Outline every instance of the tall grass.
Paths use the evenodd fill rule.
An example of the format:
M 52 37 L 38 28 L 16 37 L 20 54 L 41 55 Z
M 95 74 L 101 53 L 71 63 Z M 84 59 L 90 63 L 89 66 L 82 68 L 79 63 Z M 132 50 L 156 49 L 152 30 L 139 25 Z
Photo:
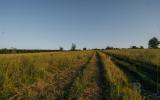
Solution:
M 134 49 L 136 50 L 132 49 L 134 50 L 113 50 L 105 51 L 107 54 L 112 56 L 119 60 L 124 61 L 127 63 L 128 63 L 133 67 L 140 73 L 145 75 L 147 79 L 152 81 L 152 80 L 158 84 L 160 83 L 159 74 L 160 76 L 160 49 Z
M 84 52 L 63 52 L 57 53 L 59 52 L 51 53 L 45 53 L 25 54 L 13 54 L 9 55 L 9 54 L 4 55 L 0 55 L 0 99 L 50 99 L 54 99 L 59 95 L 63 94 L 62 90 L 64 86 L 65 85 L 70 82 L 70 81 L 75 72 L 92 56 L 93 52 L 88 51 Z
M 108 94 L 111 100 L 141 100 L 142 98 L 142 96 L 141 96 L 139 91 L 132 86 L 131 83 L 129 83 L 127 76 L 111 61 L 110 57 L 105 55 L 106 54 L 100 53 L 99 54 L 101 61 L 102 64 L 104 68 L 104 70 L 106 74 L 106 78 L 108 82 L 109 86 L 109 94 Z
M 129 79 L 135 82 L 137 81 L 138 83 L 142 85 L 140 89 L 144 92 L 142 92 L 147 98 L 149 94 L 150 96 L 154 93 L 158 92 L 159 91 L 156 91 L 160 89 L 160 85 L 146 74 L 146 73 L 143 72 L 138 70 L 135 66 L 124 61 L 123 61 L 116 59 L 112 59 L 118 66 L 130 76 L 132 77 Z
M 142 62 L 143 63 L 156 65 L 160 66 L 160 49 L 125 49 L 127 50 L 123 49 L 125 50 L 107 50 L 106 52 L 115 56 L 117 56 L 125 58 L 129 60 Z

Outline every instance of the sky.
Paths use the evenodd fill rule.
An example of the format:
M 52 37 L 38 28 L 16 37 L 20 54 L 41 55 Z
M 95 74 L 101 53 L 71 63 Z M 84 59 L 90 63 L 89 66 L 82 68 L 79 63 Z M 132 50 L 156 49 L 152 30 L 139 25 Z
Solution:
M 61 46 L 65 49 L 70 49 L 72 43 L 76 43 L 77 48 L 81 48 L 85 47 L 90 48 L 104 48 L 107 46 L 111 46 L 123 48 L 127 48 L 133 45 L 147 47 L 148 40 L 154 36 L 160 39 L 160 0 L 0 0 L 0 48 L 8 48 L 13 47 L 23 49 L 57 49 Z

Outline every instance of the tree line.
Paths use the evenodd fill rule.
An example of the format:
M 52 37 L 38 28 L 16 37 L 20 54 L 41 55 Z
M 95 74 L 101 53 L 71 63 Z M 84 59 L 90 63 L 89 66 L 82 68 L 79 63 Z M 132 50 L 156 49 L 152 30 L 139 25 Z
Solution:
M 27 49 L 19 49 L 13 48 L 15 49 L 11 49 L 3 48 L 5 49 L 0 49 L 0 54 L 7 54 L 20 53 L 33 53 L 46 52 L 56 52 L 60 50 L 48 50 L 34 49 L 29 50 Z
M 152 38 L 148 41 L 148 48 L 150 49 L 154 49 L 159 48 L 160 40 L 159 42 L 158 38 L 154 37 Z M 132 46 L 129 48 L 136 49 L 143 49 L 145 47 L 141 46 L 139 47 L 135 46 Z
M 3 48 L 5 49 L 0 49 L 0 54 L 4 54 L 17 53 L 31 53 L 46 52 L 51 52 L 64 51 L 64 49 L 61 45 L 59 48 L 59 50 L 48 50 L 34 49 L 29 49 L 31 50 L 27 49 L 19 49 L 13 48 L 9 49 Z M 155 37 L 151 38 L 148 42 L 148 48 L 150 49 L 154 48 L 153 49 L 159 48 L 160 40 L 159 42 L 158 38 Z M 120 48 L 115 48 L 112 46 L 108 46 L 104 49 L 97 49 L 99 48 L 89 49 L 92 50 L 104 50 L 107 49 L 105 50 L 114 49 L 118 49 Z M 75 51 L 80 50 L 75 47 L 77 47 L 75 43 L 72 43 L 70 50 L 71 51 Z M 139 47 L 135 46 L 131 46 L 130 49 L 144 49 L 144 47 L 142 46 Z M 85 50 L 84 51 L 88 49 L 85 47 L 81 50 Z

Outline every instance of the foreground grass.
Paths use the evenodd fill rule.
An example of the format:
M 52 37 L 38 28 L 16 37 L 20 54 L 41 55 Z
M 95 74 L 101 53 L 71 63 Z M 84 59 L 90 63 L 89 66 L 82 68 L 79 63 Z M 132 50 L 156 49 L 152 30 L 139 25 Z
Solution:
M 144 84 L 150 84 L 147 86 L 151 88 L 157 86 L 154 77 L 149 74 L 150 67 L 155 70 L 154 66 L 147 66 L 150 65 L 156 65 L 155 62 L 151 61 L 148 63 L 146 59 L 136 59 L 137 55 L 141 56 L 141 52 L 129 51 L 137 54 L 134 55 L 130 54 L 125 55 L 125 53 L 121 54 L 121 51 L 104 51 L 108 53 L 97 52 L 96 56 L 94 51 L 86 51 L 64 52 L 45 53 L 23 54 L 10 54 L 0 55 L 0 100 L 8 100 L 6 99 L 15 100 L 42 100 L 40 99 L 47 100 L 59 100 L 63 99 L 74 100 L 76 99 L 81 100 L 107 100 L 105 99 L 112 100 L 142 100 L 141 91 L 131 83 L 129 76 L 126 76 L 126 71 L 118 69 L 122 67 L 115 65 L 112 60 L 119 62 L 120 65 L 123 65 L 123 69 L 124 68 L 134 76 L 134 78 L 142 80 Z M 116 58 L 115 60 L 111 59 L 107 54 L 115 56 L 111 58 Z M 148 65 L 142 66 L 138 66 L 144 63 Z M 122 60 L 117 59 L 116 57 L 122 58 Z M 154 54 L 153 59 L 157 59 Z M 152 53 L 147 55 L 153 55 Z
M 150 85 L 149 87 L 147 86 L 151 90 L 157 91 L 158 94 L 160 88 L 159 83 L 160 85 L 160 77 L 159 79 L 160 71 L 160 49 L 129 49 L 127 50 L 113 50 L 103 51 L 106 53 L 116 59 L 118 59 L 114 61 L 116 61 L 121 65 L 126 66 L 127 70 L 128 69 L 140 77 L 141 77 L 141 80 L 144 80 L 145 85 L 147 84 L 151 84 Z
M 145 79 L 151 80 L 158 84 L 160 84 L 160 80 L 159 76 L 160 74 L 160 49 L 134 49 L 136 50 L 132 49 L 134 50 L 114 50 L 104 51 L 106 54 L 107 52 L 107 54 L 112 56 L 118 60 L 120 60 L 127 63 L 135 69 L 136 69 L 138 74 L 139 72 L 140 74 L 139 73 L 140 77 L 142 73 L 144 78 L 145 76 Z
M 135 82 L 139 84 L 140 87 L 139 88 L 141 92 L 141 93 L 145 98 L 147 100 L 158 100 L 159 96 L 158 98 L 158 90 L 160 89 L 160 85 L 156 82 L 149 78 L 145 73 L 138 70 L 135 66 L 124 61 L 119 60 L 114 58 L 111 59 L 122 69 L 122 70 L 126 72 L 126 73 L 130 78 L 128 79 L 134 83 L 135 83 Z
M 106 92 L 106 95 L 108 95 L 108 99 L 109 97 L 110 99 L 111 100 L 142 100 L 142 96 L 141 96 L 139 91 L 130 84 L 132 83 L 129 83 L 127 76 L 112 62 L 109 56 L 104 55 L 106 54 L 100 53 L 99 52 L 100 59 L 102 64 L 104 68 L 105 74 L 106 72 L 106 77 L 108 84 L 109 88 L 108 86 L 108 92 L 107 91 Z M 110 94 L 107 94 L 107 93 L 109 93 Z
M 69 84 L 69 83 L 72 79 L 77 71 L 78 70 L 79 70 L 81 66 L 86 63 L 88 59 L 92 56 L 93 52 L 89 52 L 85 51 L 87 52 L 76 52 L 46 53 L 25 54 L 1 55 L 0 56 L 0 98 L 1 100 L 12 99 L 56 99 L 56 97 L 63 94 L 63 89 L 65 85 Z

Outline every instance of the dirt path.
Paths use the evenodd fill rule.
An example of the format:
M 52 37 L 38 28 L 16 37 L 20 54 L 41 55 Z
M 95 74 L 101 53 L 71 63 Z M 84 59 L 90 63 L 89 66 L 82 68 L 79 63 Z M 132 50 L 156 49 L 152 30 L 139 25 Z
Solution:
M 104 75 L 105 75 L 103 67 L 101 64 L 100 59 L 97 53 L 95 53 L 95 54 L 86 66 L 75 80 L 72 84 L 72 85 L 68 91 L 66 92 L 68 93 L 66 98 L 64 99 L 71 100 L 105 100 L 107 99 L 106 92 L 107 87 L 106 84 L 106 80 Z
M 98 76 L 99 77 L 98 80 L 98 84 L 101 90 L 100 93 L 101 96 L 100 97 L 101 100 L 107 100 L 107 94 L 106 94 L 108 90 L 107 91 L 107 87 L 108 87 L 110 86 L 107 86 L 107 80 L 105 76 L 104 67 L 101 62 L 100 59 L 100 55 L 99 57 L 98 52 L 96 56 L 97 60 L 97 64 Z M 109 89 L 110 88 L 108 88 L 108 89 Z M 108 99 L 109 99 L 109 98 L 108 97 Z
M 56 98 L 56 100 L 61 100 L 65 99 L 68 94 L 69 91 L 72 85 L 76 79 L 79 75 L 85 68 L 90 62 L 93 56 L 92 57 L 91 56 L 85 64 L 84 64 L 78 69 L 69 75 L 68 74 L 69 78 L 66 78 L 71 80 L 65 82 L 64 80 L 64 83 L 60 83 L 60 84 L 64 84 L 63 87 L 61 87 L 63 91 L 63 94 L 62 95 L 58 95 Z
M 98 83 L 100 83 L 97 81 L 100 81 L 99 77 L 98 66 L 97 68 L 98 63 L 97 65 L 98 60 L 96 56 L 95 54 L 94 56 L 90 62 L 89 66 L 87 66 L 91 68 L 90 69 L 89 73 L 86 73 L 91 75 L 89 79 L 88 81 L 87 79 L 88 83 L 85 90 L 84 91 L 81 95 L 80 94 L 79 100 L 100 100 L 101 98 L 101 88 Z

